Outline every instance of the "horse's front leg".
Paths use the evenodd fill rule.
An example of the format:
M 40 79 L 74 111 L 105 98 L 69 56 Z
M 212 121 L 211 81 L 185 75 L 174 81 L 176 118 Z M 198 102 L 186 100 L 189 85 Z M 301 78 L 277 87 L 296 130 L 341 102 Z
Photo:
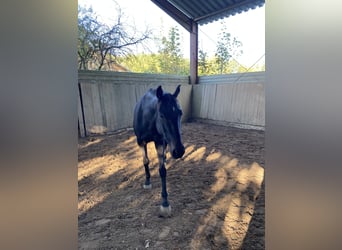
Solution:
M 147 145 L 145 142 L 141 147 L 140 145 L 141 150 L 143 153 L 143 162 L 145 170 L 146 179 L 144 185 L 143 184 L 144 189 L 151 189 L 152 187 L 151 182 L 150 184 L 150 179 L 149 162 L 150 162 L 148 157 L 147 150 Z
M 159 144 L 155 143 L 156 150 L 157 150 L 159 165 L 159 172 L 161 180 L 162 186 L 162 190 L 161 194 L 162 198 L 162 203 L 160 207 L 160 215 L 164 217 L 168 217 L 171 216 L 171 206 L 170 206 L 167 198 L 168 196 L 166 184 L 166 180 L 167 172 L 165 166 L 165 149 L 166 145 L 164 144 Z

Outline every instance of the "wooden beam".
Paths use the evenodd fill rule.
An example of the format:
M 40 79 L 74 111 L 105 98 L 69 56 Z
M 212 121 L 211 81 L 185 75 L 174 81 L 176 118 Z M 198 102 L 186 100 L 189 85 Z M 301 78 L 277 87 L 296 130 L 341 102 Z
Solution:
M 165 0 L 150 0 L 154 3 L 165 12 L 174 19 L 188 31 L 191 32 L 192 28 L 192 20 L 182 12 L 170 3 L 169 1 Z
M 198 23 L 196 22 L 192 22 L 192 28 L 190 32 L 190 82 L 192 85 L 198 83 Z

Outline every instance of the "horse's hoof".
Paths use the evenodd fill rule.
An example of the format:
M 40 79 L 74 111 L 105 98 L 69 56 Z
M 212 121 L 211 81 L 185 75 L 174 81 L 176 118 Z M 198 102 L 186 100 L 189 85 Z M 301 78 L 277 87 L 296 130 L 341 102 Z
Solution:
M 151 184 L 147 185 L 144 184 L 143 187 L 145 189 L 151 189 L 152 187 L 152 185 Z
M 165 207 L 161 205 L 160 208 L 160 216 L 163 217 L 171 217 L 171 208 L 170 204 L 168 207 Z

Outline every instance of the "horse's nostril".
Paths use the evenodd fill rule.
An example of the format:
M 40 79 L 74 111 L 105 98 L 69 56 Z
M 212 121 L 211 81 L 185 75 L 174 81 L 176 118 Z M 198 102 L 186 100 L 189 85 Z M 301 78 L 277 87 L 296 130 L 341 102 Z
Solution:
M 175 158 L 177 158 L 177 150 L 175 148 L 172 153 L 172 156 Z
M 172 152 L 172 156 L 177 159 L 177 158 L 181 158 L 183 155 L 185 151 L 185 149 L 186 148 L 182 147 L 181 148 L 177 150 L 178 149 L 174 149 Z
M 179 152 L 180 157 L 182 157 L 184 154 L 185 150 L 186 149 L 182 146 Z
M 185 147 L 184 146 L 182 147 L 181 156 L 183 156 L 185 152 Z

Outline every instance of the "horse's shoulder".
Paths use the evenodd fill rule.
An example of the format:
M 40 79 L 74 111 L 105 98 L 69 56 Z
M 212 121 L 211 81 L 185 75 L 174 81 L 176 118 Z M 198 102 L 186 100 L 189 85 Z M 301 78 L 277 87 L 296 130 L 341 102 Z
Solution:
M 156 97 L 156 89 L 151 88 L 146 92 L 145 96 L 148 96 L 154 98 L 152 97 Z
M 148 106 L 153 105 L 153 103 L 155 103 L 157 99 L 156 95 L 156 91 L 155 89 L 151 89 L 147 91 L 142 99 L 143 105 L 147 105 Z

